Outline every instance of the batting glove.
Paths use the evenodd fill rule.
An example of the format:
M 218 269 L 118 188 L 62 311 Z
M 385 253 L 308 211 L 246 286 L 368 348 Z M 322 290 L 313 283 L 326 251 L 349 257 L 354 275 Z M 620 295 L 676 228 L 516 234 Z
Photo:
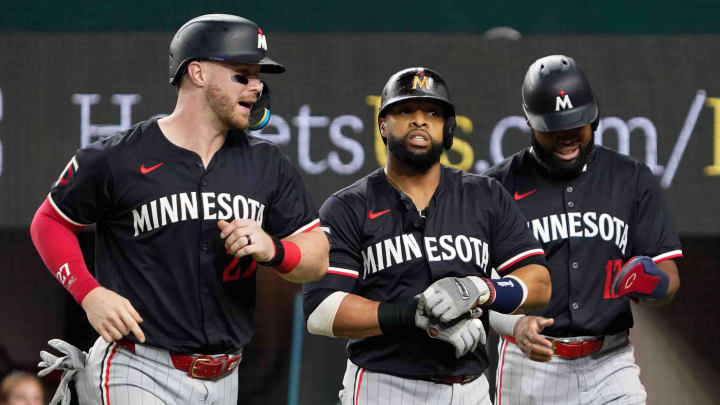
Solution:
M 37 364 L 43 369 L 38 372 L 38 377 L 43 377 L 56 370 L 64 370 L 60 383 L 49 405 L 69 405 L 71 401 L 71 392 L 68 384 L 74 377 L 77 372 L 85 367 L 87 354 L 76 347 L 60 339 L 52 339 L 48 343 L 52 348 L 66 355 L 58 356 L 42 350 L 40 354 L 42 361 Z
M 432 284 L 422 293 L 417 296 L 419 307 L 424 309 L 427 313 L 443 322 L 448 322 L 468 312 L 473 308 L 485 302 L 490 298 L 491 294 L 490 290 L 486 282 L 482 278 L 473 276 L 463 278 L 451 277 L 444 278 L 436 281 Z
M 612 285 L 613 293 L 621 296 L 626 295 L 633 297 L 639 296 L 656 299 L 664 297 L 667 294 L 669 286 L 669 276 L 659 268 L 650 257 L 644 256 L 636 256 L 627 262 L 618 273 L 615 278 Z
M 425 328 L 431 338 L 438 339 L 449 343 L 454 347 L 456 358 L 460 358 L 466 354 L 475 350 L 479 344 L 485 345 L 486 341 L 486 333 L 479 317 L 481 310 L 475 309 L 470 317 L 465 317 L 450 323 L 443 323 L 431 318 L 426 318 L 427 325 Z

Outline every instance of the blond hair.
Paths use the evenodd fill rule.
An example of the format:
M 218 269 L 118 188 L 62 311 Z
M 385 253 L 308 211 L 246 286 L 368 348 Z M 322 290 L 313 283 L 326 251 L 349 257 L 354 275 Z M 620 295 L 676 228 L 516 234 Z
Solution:
M 25 381 L 33 381 L 40 387 L 44 398 L 44 390 L 40 379 L 34 375 L 23 371 L 13 371 L 4 378 L 0 384 L 0 405 L 4 405 L 8 402 L 11 392 L 21 383 Z

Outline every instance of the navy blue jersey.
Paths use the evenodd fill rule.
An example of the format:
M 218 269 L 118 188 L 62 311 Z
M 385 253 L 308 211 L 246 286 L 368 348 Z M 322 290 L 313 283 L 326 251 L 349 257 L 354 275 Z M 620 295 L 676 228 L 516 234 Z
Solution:
M 611 290 L 611 282 L 624 263 L 633 256 L 650 256 L 657 262 L 682 256 L 680 243 L 670 218 L 659 184 L 647 166 L 633 159 L 601 146 L 596 145 L 592 161 L 578 178 L 567 181 L 555 181 L 546 177 L 527 148 L 488 170 L 486 174 L 499 180 L 514 197 L 519 207 L 528 219 L 528 226 L 545 250 L 552 281 L 552 297 L 548 307 L 533 314 L 554 318 L 554 324 L 542 332 L 551 336 L 575 336 L 613 334 L 630 328 L 633 323 L 628 297 L 615 297 Z
M 331 245 L 329 270 L 323 279 L 305 285 L 305 311 L 308 316 L 319 303 L 315 296 L 325 297 L 329 291 L 343 291 L 381 302 L 409 303 L 436 280 L 451 276 L 463 277 L 471 275 L 489 277 L 493 268 L 506 275 L 517 268 L 532 263 L 545 264 L 542 249 L 526 228 L 525 219 L 501 185 L 493 179 L 442 166 L 440 183 L 427 208 L 419 213 L 411 199 L 391 186 L 381 168 L 350 186 L 332 195 L 320 209 L 320 220 L 330 233 Z M 487 367 L 487 356 L 483 347 L 457 360 L 451 345 L 428 337 L 426 332 L 416 327 L 401 336 L 376 336 L 360 339 L 351 339 L 347 349 L 350 360 L 360 367 L 389 374 L 411 377 L 447 376 L 479 374 Z M 482 321 L 487 325 L 487 316 Z
M 257 221 L 267 233 L 282 238 L 318 225 L 317 212 L 298 173 L 275 145 L 240 132 L 230 131 L 221 149 L 217 151 L 206 169 L 198 154 L 172 144 L 162 133 L 155 119 L 137 124 L 127 131 L 94 143 L 78 151 L 51 190 L 50 201 L 65 218 L 77 224 L 96 224 L 96 276 L 100 284 L 127 298 L 143 318 L 142 328 L 150 345 L 181 353 L 215 353 L 236 350 L 249 342 L 254 330 L 255 284 L 256 264 L 250 256 L 239 259 L 227 254 L 217 224 L 217 220 L 250 219 Z

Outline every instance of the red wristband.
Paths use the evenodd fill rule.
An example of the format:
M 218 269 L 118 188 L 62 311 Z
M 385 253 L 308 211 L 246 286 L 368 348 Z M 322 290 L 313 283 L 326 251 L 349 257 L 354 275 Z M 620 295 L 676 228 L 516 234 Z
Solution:
M 281 263 L 274 267 L 278 273 L 286 274 L 294 270 L 300 262 L 302 254 L 300 249 L 294 242 L 282 240 L 281 243 L 283 247 L 285 252 L 284 257 Z

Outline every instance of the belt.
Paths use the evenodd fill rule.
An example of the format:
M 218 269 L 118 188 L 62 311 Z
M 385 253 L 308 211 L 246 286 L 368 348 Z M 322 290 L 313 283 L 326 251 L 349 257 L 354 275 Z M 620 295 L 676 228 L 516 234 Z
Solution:
M 565 358 L 572 359 L 585 357 L 599 352 L 602 350 L 606 351 L 626 343 L 629 341 L 627 332 L 623 332 L 619 334 L 608 336 L 597 336 L 562 338 L 543 336 L 547 339 L 551 341 L 554 355 Z M 512 343 L 517 344 L 513 336 L 503 335 L 504 339 Z
M 450 385 L 455 384 L 466 384 L 475 380 L 481 376 L 479 375 L 467 375 L 463 376 L 459 376 L 439 377 L 431 377 L 425 380 L 433 381 L 431 382 L 446 384 Z
M 242 359 L 242 354 L 233 356 L 229 355 L 212 356 L 204 355 L 185 355 L 170 353 L 170 358 L 174 367 L 179 370 L 187 372 L 188 376 L 199 379 L 215 379 L 223 377 L 230 374 L 238 365 Z M 135 343 L 125 339 L 121 339 L 118 344 L 135 354 Z

